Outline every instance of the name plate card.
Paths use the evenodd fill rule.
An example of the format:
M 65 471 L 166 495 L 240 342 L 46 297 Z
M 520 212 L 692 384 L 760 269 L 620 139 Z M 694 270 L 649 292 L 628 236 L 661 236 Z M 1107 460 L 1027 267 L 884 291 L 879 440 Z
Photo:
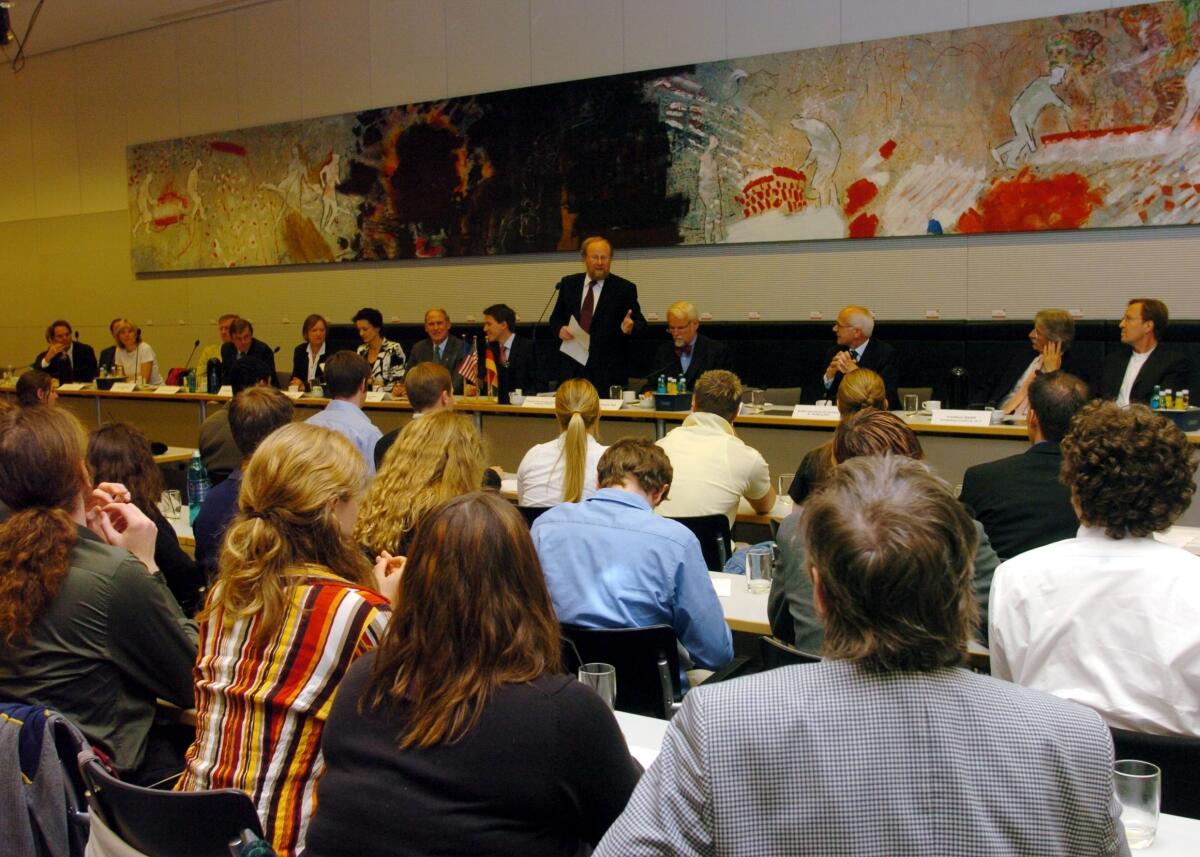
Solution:
M 601 410 L 620 410 L 623 405 L 623 399 L 600 398 L 599 403 Z
M 293 401 L 299 400 L 304 395 L 304 391 L 302 389 L 290 388 L 283 391 L 286 396 Z
M 802 405 L 795 405 L 792 411 L 791 418 L 796 419 L 825 420 L 840 421 L 840 412 L 836 406 Z
M 931 412 L 931 424 L 938 425 L 980 426 L 985 427 L 1001 423 L 1004 413 L 999 410 L 988 411 L 949 409 L 942 408 Z
M 120 382 L 118 383 L 114 383 L 110 388 L 110 392 L 121 393 L 134 392 L 136 387 L 136 382 Z
M 387 391 L 379 390 L 376 391 L 371 391 L 366 393 L 365 400 L 367 402 L 383 402 Z
M 233 396 L 232 385 L 222 385 L 215 395 L 219 398 L 232 398 Z
M 178 386 L 164 385 L 158 385 L 153 391 L 153 395 L 172 395 L 178 393 L 182 389 Z
M 84 383 L 71 382 L 73 383 L 60 384 L 58 387 L 59 392 L 68 391 L 78 391 L 84 389 L 85 385 Z
M 526 396 L 521 407 L 540 409 L 553 409 L 555 405 L 554 396 Z

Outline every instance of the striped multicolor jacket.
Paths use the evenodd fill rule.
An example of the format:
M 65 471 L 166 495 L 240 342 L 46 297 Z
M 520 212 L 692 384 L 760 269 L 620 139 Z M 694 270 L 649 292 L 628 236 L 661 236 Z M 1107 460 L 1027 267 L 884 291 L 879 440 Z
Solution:
M 186 756 L 186 767 L 176 789 L 195 790 L 230 787 L 245 790 L 255 802 L 267 837 L 279 855 L 293 855 L 303 850 L 306 830 L 315 806 L 316 783 L 325 769 L 319 743 L 334 693 L 350 663 L 379 642 L 390 615 L 388 603 L 379 593 L 357 586 L 321 567 L 307 566 L 291 572 L 294 584 L 277 632 L 264 644 L 254 643 L 262 615 L 224 622 L 222 609 L 215 607 L 201 626 L 195 681 L 198 737 Z

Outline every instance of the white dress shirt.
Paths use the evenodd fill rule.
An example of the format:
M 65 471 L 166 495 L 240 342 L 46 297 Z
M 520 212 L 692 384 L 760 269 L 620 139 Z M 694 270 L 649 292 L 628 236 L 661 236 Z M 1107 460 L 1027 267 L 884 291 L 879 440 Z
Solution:
M 1147 733 L 1200 736 L 1200 557 L 1147 537 L 1109 538 L 1102 529 L 1080 527 L 1076 537 L 1029 551 L 1001 564 L 994 575 L 989 610 L 992 675 L 1056 694 L 1097 710 L 1111 726 Z
M 1126 371 L 1119 389 L 1115 403 L 1123 407 L 1129 405 L 1132 387 L 1139 373 L 1154 349 L 1141 353 L 1132 353 L 1127 364 Z
M 543 507 L 553 506 L 563 502 L 564 465 L 563 450 L 565 433 L 553 440 L 528 449 L 518 468 L 518 506 Z M 587 499 L 597 492 L 597 465 L 606 448 L 589 434 L 587 441 L 582 499 Z

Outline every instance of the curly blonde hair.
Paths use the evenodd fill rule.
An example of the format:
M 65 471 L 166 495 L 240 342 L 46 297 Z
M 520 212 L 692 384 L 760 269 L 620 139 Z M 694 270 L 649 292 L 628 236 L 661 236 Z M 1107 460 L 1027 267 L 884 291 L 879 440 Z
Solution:
M 383 460 L 379 470 L 362 503 L 354 530 L 354 538 L 372 552 L 403 553 L 411 536 L 421 518 L 437 505 L 453 497 L 477 490 L 481 484 L 485 458 L 484 443 L 478 430 L 468 418 L 449 410 L 440 410 L 415 419 L 405 426 Z
M 219 561 L 218 580 L 200 617 L 204 619 L 219 605 L 226 623 L 261 613 L 259 640 L 273 636 L 288 599 L 287 572 L 299 566 L 317 565 L 360 585 L 375 588 L 371 566 L 356 544 L 342 532 L 334 501 L 348 502 L 360 496 L 367 483 L 367 467 L 361 453 L 342 434 L 306 423 L 293 423 L 275 430 L 259 445 L 245 469 L 238 501 L 239 511 L 226 534 Z

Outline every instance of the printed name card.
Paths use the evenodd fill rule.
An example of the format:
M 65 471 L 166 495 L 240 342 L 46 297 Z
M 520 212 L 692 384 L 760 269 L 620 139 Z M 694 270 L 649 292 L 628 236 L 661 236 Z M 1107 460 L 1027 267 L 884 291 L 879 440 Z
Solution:
M 283 391 L 288 398 L 294 401 L 299 399 L 304 395 L 304 391 L 302 389 L 290 388 Z
M 931 412 L 931 424 L 938 425 L 987 426 L 1001 423 L 1003 416 L 1003 411 L 998 410 L 988 411 L 948 409 L 943 408 Z
M 60 384 L 58 387 L 59 392 L 68 391 L 78 391 L 84 389 L 85 385 L 84 383 L 71 382 L 71 383 Z
M 386 391 L 381 390 L 366 392 L 365 401 L 368 402 L 383 402 L 386 394 Z
M 109 391 L 116 393 L 121 393 L 134 392 L 136 387 L 136 382 L 119 382 L 112 384 Z
M 599 402 L 601 410 L 621 410 L 623 403 L 623 399 L 600 398 Z
M 178 386 L 164 385 L 158 385 L 153 391 L 153 395 L 172 395 L 178 393 L 182 389 Z
M 222 398 L 232 398 L 233 394 L 232 387 L 231 385 L 224 385 L 219 388 L 216 394 L 217 397 Z
M 795 419 L 825 420 L 840 421 L 840 413 L 836 406 L 802 405 L 795 405 L 792 412 L 791 417 Z
M 526 396 L 521 407 L 544 409 L 553 409 L 555 404 L 553 396 Z

